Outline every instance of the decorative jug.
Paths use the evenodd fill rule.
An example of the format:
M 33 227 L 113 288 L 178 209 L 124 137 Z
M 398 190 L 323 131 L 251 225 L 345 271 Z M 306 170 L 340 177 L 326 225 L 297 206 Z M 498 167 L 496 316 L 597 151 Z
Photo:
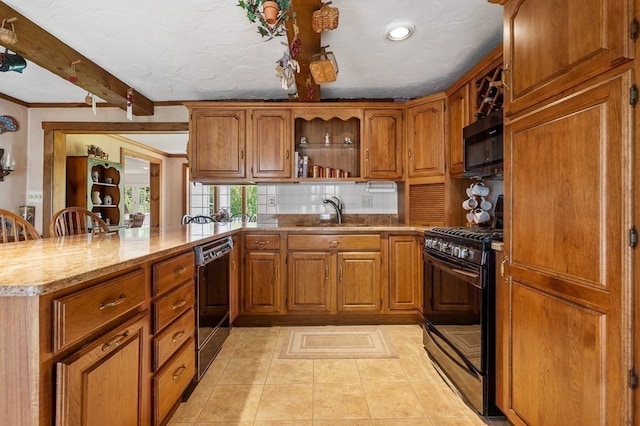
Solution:
M 98 205 L 102 204 L 102 201 L 100 197 L 100 192 L 98 191 L 93 191 L 92 194 L 92 203 L 96 205 Z

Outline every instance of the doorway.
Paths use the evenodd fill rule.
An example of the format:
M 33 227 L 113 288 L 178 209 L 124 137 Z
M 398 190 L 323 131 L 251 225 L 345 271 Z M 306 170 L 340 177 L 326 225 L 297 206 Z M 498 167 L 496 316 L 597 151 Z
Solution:
M 88 133 L 98 134 L 145 133 L 159 133 L 182 132 L 188 131 L 188 123 L 184 122 L 158 123 L 135 123 L 105 122 L 101 123 L 85 122 L 43 122 L 44 137 L 43 146 L 43 224 L 47 224 L 50 220 L 53 213 L 65 207 L 66 175 L 66 135 Z M 150 188 L 155 186 L 156 190 L 150 189 L 152 201 L 158 204 L 155 211 L 153 206 L 150 212 L 150 226 L 160 226 L 160 202 L 161 164 L 150 163 Z M 42 226 L 46 233 L 47 226 Z

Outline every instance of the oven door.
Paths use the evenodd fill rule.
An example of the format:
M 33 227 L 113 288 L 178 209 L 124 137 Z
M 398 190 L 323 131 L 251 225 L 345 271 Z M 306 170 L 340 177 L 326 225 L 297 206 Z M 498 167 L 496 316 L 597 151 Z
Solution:
M 423 344 L 430 358 L 456 387 L 462 395 L 480 414 L 488 415 L 487 404 L 490 398 L 489 386 L 492 382 L 487 382 L 487 342 L 486 320 L 483 305 L 486 301 L 486 273 L 481 266 L 462 261 L 454 263 L 424 249 L 424 256 L 425 314 Z

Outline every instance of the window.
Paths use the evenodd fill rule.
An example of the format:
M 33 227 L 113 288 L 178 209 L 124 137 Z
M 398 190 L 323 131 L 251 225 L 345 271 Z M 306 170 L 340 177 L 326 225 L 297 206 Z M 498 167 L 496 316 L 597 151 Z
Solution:
M 252 218 L 257 217 L 257 186 L 253 185 L 248 186 L 240 185 L 209 185 L 198 183 L 193 183 L 189 185 L 190 191 L 190 208 L 188 214 L 192 216 L 199 215 L 213 216 L 218 210 L 223 209 L 228 210 L 231 216 L 245 214 Z

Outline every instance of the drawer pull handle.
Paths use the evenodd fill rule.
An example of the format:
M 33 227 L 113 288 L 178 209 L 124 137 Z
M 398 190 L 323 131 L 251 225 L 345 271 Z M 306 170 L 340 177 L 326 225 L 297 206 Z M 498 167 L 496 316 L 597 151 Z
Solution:
M 121 294 L 118 299 L 114 300 L 110 302 L 100 303 L 99 305 L 99 309 L 101 310 L 109 307 L 113 307 L 123 303 L 126 299 L 126 295 L 125 294 Z
M 109 342 L 104 344 L 102 347 L 102 351 L 105 352 L 111 349 L 111 348 L 119 346 L 122 342 L 124 342 L 127 337 L 129 337 L 129 332 L 128 330 L 123 333 L 123 334 L 119 335 L 115 338 Z
M 181 340 L 185 333 L 185 330 L 183 329 L 174 334 L 172 337 L 172 343 L 176 343 L 177 341 Z
M 327 265 L 325 265 L 325 280 L 328 281 L 329 279 L 329 266 Z
M 328 243 L 330 248 L 334 248 L 338 247 L 341 242 L 342 241 L 336 240 L 332 240 L 334 241 L 329 241 L 329 243 Z
M 267 245 L 268 243 L 268 241 L 260 241 L 256 240 L 255 243 L 257 245 L 264 246 L 262 245 Z
M 185 302 L 187 301 L 183 299 L 172 305 L 172 310 L 176 310 L 181 308 L 185 306 L 187 302 Z
M 174 381 L 178 379 L 184 372 L 187 368 L 185 364 L 183 364 L 177 369 L 176 369 L 172 377 L 173 382 Z
M 342 281 L 343 277 L 343 269 L 342 264 L 339 268 L 339 281 Z
M 175 276 L 177 276 L 183 274 L 186 270 L 187 269 L 183 266 L 180 267 L 176 269 L 171 273 Z

